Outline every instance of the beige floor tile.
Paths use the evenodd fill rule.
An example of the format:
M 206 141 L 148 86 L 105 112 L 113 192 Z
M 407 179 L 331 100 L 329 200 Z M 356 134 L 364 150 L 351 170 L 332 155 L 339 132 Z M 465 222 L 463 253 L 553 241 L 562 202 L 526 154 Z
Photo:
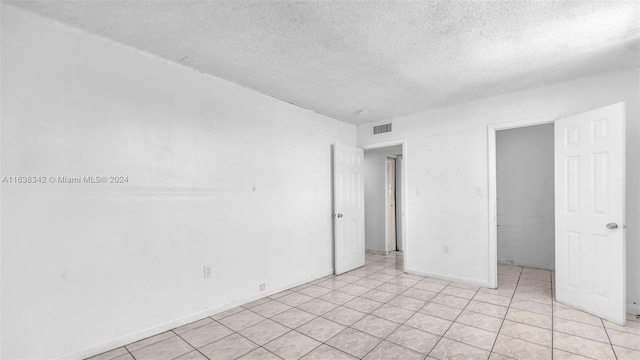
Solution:
M 418 311 L 425 314 L 434 316 L 449 320 L 455 320 L 459 316 L 462 311 L 462 309 L 439 304 L 431 302 L 426 305 Z
M 198 350 L 210 359 L 231 360 L 246 354 L 255 349 L 257 345 L 247 339 L 236 333 L 203 347 Z
M 431 302 L 452 307 L 455 307 L 460 309 L 464 309 L 468 305 L 469 301 L 468 299 L 461 298 L 454 296 L 443 294 L 439 294 L 432 298 Z
M 397 323 L 403 323 L 413 315 L 416 311 L 410 311 L 390 304 L 386 304 L 373 311 L 371 314 Z
M 189 353 L 195 349 L 179 337 L 174 335 L 175 336 L 169 338 L 137 350 L 130 352 L 137 360 L 172 360 L 180 356 Z
M 464 289 L 471 290 L 475 292 L 476 292 L 481 288 L 475 285 L 464 283 L 452 281 L 449 284 L 449 286 L 451 286 Z
M 264 345 L 264 348 L 272 352 L 283 359 L 298 359 L 310 352 L 321 344 L 321 343 L 313 339 L 294 330 Z
M 516 359 L 522 359 L 543 360 L 552 359 L 552 348 L 536 344 L 508 336 L 503 335 L 499 335 L 493 348 L 493 352 Z
M 338 305 L 319 298 L 315 298 L 298 306 L 298 308 L 305 311 L 319 316 L 331 310 L 336 308 Z
M 607 329 L 611 329 L 619 331 L 627 332 L 640 335 L 640 322 L 632 321 L 627 321 L 627 322 L 626 326 L 620 326 L 606 320 L 603 320 L 604 324 Z
M 618 330 L 608 329 L 607 332 L 612 344 L 619 346 L 636 350 L 640 350 L 640 335 L 627 332 L 617 331 Z
M 551 330 L 508 320 L 505 320 L 502 325 L 500 332 L 500 334 L 524 340 L 545 346 L 552 347 L 552 332 Z
M 240 360 L 281 360 L 281 358 L 263 348 L 258 348 L 246 354 L 239 358 L 237 359 Z
M 555 308 L 553 316 L 559 318 L 580 322 L 596 326 L 603 326 L 602 320 L 597 317 L 575 309 L 569 308 L 559 307 Z
M 419 353 L 398 345 L 387 341 L 383 341 L 383 342 L 379 344 L 372 350 L 362 359 L 366 360 L 423 360 L 424 354 Z
M 328 293 L 319 297 L 318 299 L 319 299 L 330 302 L 337 305 L 341 305 L 355 298 L 355 296 L 339 291 L 332 291 Z
M 290 331 L 291 330 L 287 327 L 271 320 L 268 319 L 249 327 L 239 332 L 243 336 L 257 344 L 262 346 L 263 345 Z
M 456 360 L 485 360 L 489 357 L 489 352 L 475 347 L 446 338 L 442 338 L 434 348 L 429 355 L 437 359 Z
M 210 318 L 204 318 L 199 320 L 185 325 L 174 329 L 173 328 L 173 332 L 179 335 L 197 328 L 208 324 L 213 322 L 214 321 Z
M 492 304 L 506 307 L 510 305 L 511 299 L 512 298 L 502 296 L 478 292 L 474 297 L 474 300 L 488 303 Z
M 347 274 L 338 275 L 335 279 L 342 282 L 351 283 L 353 282 L 361 279 L 361 277 L 355 276 L 347 273 Z
M 618 360 L 635 360 L 640 359 L 640 351 L 626 348 L 614 345 L 613 348 Z
M 173 332 L 169 331 L 140 340 L 131 344 L 125 345 L 129 352 L 132 352 L 142 348 L 153 344 L 170 338 L 175 337 L 175 335 Z
M 376 290 L 379 290 L 387 292 L 396 295 L 400 294 L 409 289 L 409 287 L 404 286 L 391 283 L 384 283 L 384 284 L 376 288 Z
M 177 358 L 174 360 L 208 360 L 207 358 L 198 351 L 192 351 Z M 121 359 L 113 359 L 116 360 L 123 360 Z
M 369 313 L 373 311 L 383 305 L 384 303 L 360 297 L 354 299 L 342 305 L 344 306 L 364 313 Z
M 120 347 L 94 356 L 87 359 L 88 360 L 111 360 L 121 356 L 129 354 L 125 347 Z
M 421 281 L 425 282 L 429 282 L 437 284 L 445 285 L 445 286 L 449 284 L 450 282 L 451 281 L 444 280 L 428 277 L 420 277 Z
M 355 310 L 342 306 L 334 309 L 330 311 L 323 315 L 324 318 L 331 320 L 338 323 L 346 326 L 350 326 L 361 319 L 366 316 L 366 314 L 356 310 Z
M 359 296 L 370 290 L 369 288 L 364 287 L 353 284 L 348 285 L 341 288 L 340 289 L 341 292 L 349 294 L 355 296 Z
M 386 340 L 397 344 L 423 354 L 428 354 L 436 344 L 440 338 L 440 336 L 436 335 L 414 328 L 408 326 L 402 325 L 386 338 Z
M 297 331 L 310 337 L 321 342 L 325 342 L 346 328 L 345 326 L 321 317 L 319 317 L 301 326 L 296 329 Z
M 219 323 L 212 321 L 212 322 L 179 335 L 191 345 L 196 348 L 198 348 L 223 338 L 233 333 L 233 331 Z
M 527 311 L 547 316 L 552 316 L 553 307 L 551 305 L 547 305 L 520 299 L 513 299 L 510 305 L 510 308 L 515 308 L 515 309 Z
M 603 326 L 595 326 L 587 324 L 564 319 L 560 318 L 555 318 L 553 321 L 553 330 L 561 332 L 572 335 L 579 336 L 607 343 L 609 342 L 609 338 Z
M 295 292 L 290 294 L 289 294 L 279 298 L 276 300 L 290 306 L 295 307 L 300 305 L 313 299 L 314 298 L 300 293 Z
M 291 309 L 272 317 L 274 318 L 271 319 L 292 329 L 310 321 L 316 317 L 316 315 L 307 312 L 296 308 Z
M 340 281 L 334 278 L 321 282 L 317 283 L 316 285 L 327 288 L 332 290 L 336 290 L 349 284 L 350 283 L 346 282 Z
M 392 280 L 396 277 L 391 275 L 379 273 L 375 273 L 375 274 L 370 275 L 366 278 L 383 282 L 387 282 Z
M 332 291 L 331 289 L 327 289 L 327 288 L 315 285 L 313 285 L 298 291 L 299 293 L 312 297 L 318 297 L 328 293 Z
M 423 307 L 428 301 L 425 301 L 401 295 L 398 295 L 393 299 L 388 302 L 388 304 L 396 306 L 411 311 L 417 311 Z
M 305 360 L 355 360 L 358 359 L 346 353 L 339 350 L 323 344 L 302 358 L 300 359 Z
M 117 357 L 111 360 L 135 360 L 135 358 L 130 354 L 128 353 Z M 207 360 L 205 359 L 207 358 L 203 357 L 204 360 Z
M 415 285 L 419 282 L 419 280 L 411 279 L 403 277 L 397 277 L 392 280 L 388 282 L 390 283 L 407 287 L 411 287 Z
M 509 320 L 524 323 L 530 325 L 541 327 L 547 329 L 552 329 L 552 317 L 517 309 L 511 308 L 507 311 L 506 319 Z
M 478 301 L 472 300 L 465 309 L 471 311 L 499 318 L 501 319 L 505 317 L 508 309 L 507 307 L 492 304 Z
M 467 299 L 472 299 L 475 295 L 477 292 L 477 290 L 473 290 L 465 289 L 454 286 L 451 284 L 441 291 L 442 294 L 450 295 L 459 297 Z
M 496 289 L 481 288 L 478 292 L 481 293 L 491 294 L 494 295 L 507 297 L 511 298 L 515 292 L 515 288 L 512 288 L 500 287 Z
M 378 302 L 383 303 L 387 302 L 396 296 L 396 295 L 386 292 L 374 289 L 368 292 L 361 295 L 361 297 Z
M 416 288 L 420 289 L 437 293 L 443 290 L 447 285 L 440 284 L 436 284 L 431 282 L 423 281 L 421 281 L 414 285 L 414 288 Z
M 363 318 L 357 322 L 350 326 L 355 329 L 369 334 L 375 336 L 379 338 L 385 338 L 395 330 L 399 325 L 398 323 L 391 321 L 372 315 L 368 315 Z
M 363 279 L 357 281 L 352 284 L 356 285 L 361 286 L 366 288 L 373 289 L 383 284 L 384 282 L 379 281 L 367 278 L 363 278 Z
M 381 340 L 373 336 L 351 328 L 348 328 L 325 343 L 331 346 L 358 358 L 361 358 L 374 348 Z
M 457 317 L 456 322 L 467 325 L 494 332 L 498 332 L 502 323 L 502 320 L 494 317 L 473 312 L 465 310 Z
M 263 316 L 268 318 L 274 316 L 287 310 L 291 309 L 291 306 L 286 305 L 278 301 L 274 300 L 269 300 L 268 302 L 261 304 L 251 308 L 251 311 L 255 312 Z
M 576 354 L 571 353 L 561 350 L 557 349 L 553 349 L 553 359 L 556 360 L 590 360 L 593 358 L 586 357 Z
M 547 281 L 528 278 L 522 278 L 518 283 L 518 285 L 527 286 L 532 286 L 539 287 L 545 289 L 551 289 L 551 283 Z
M 405 325 L 409 326 L 432 333 L 438 335 L 444 335 L 448 328 L 451 326 L 452 322 L 444 319 L 420 313 L 415 313 L 410 319 L 405 322 Z
M 558 349 L 592 358 L 605 360 L 608 359 L 616 359 L 611 345 L 593 340 L 553 331 L 553 347 Z
M 249 310 L 245 310 L 220 320 L 219 321 L 220 323 L 234 331 L 239 331 L 256 324 L 266 319 L 262 316 Z
M 497 336 L 497 333 L 457 323 L 453 323 L 444 336 L 444 337 L 489 351 L 491 350 Z
M 495 353 L 491 353 L 489 357 L 489 360 L 508 360 L 512 359 L 512 358 L 499 354 Z
M 434 298 L 437 294 L 437 293 L 429 291 L 416 288 L 409 288 L 409 289 L 403 292 L 402 295 L 405 296 L 425 301 L 428 301 Z

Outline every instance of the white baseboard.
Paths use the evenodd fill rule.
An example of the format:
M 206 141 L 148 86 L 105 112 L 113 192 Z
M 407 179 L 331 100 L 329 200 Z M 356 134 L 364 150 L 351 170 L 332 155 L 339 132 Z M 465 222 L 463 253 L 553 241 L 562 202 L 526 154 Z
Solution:
M 407 268 L 405 272 L 416 275 L 425 276 L 443 280 L 452 281 L 474 285 L 481 287 L 489 288 L 490 286 L 488 280 L 484 280 L 473 278 L 460 277 L 443 274 L 430 272 L 426 272 Z
M 138 331 L 95 345 L 90 346 L 67 353 L 53 358 L 55 360 L 82 359 L 100 354 L 111 350 L 161 333 L 219 313 L 235 307 L 243 305 L 251 302 L 292 288 L 305 283 L 316 280 L 325 276 L 333 274 L 333 270 L 329 270 L 313 276 L 306 280 L 299 281 L 253 296 L 198 312 L 185 316 L 145 329 Z

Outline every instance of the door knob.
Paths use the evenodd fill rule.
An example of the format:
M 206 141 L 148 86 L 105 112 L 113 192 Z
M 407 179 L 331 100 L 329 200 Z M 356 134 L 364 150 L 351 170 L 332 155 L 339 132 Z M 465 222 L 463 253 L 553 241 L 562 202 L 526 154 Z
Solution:
M 341 213 L 337 214 L 338 219 L 339 218 L 342 218 L 343 216 L 343 214 L 339 214 Z
M 617 229 L 618 227 L 619 226 L 615 223 L 610 223 L 606 225 L 606 228 L 609 229 Z

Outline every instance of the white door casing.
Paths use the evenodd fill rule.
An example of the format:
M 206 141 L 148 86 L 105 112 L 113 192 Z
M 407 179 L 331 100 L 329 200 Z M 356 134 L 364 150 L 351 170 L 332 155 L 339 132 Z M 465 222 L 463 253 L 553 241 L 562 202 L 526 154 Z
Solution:
M 335 274 L 341 274 L 365 265 L 364 220 L 364 192 L 363 163 L 364 151 L 360 148 L 338 144 L 334 144 L 333 148 L 334 182 L 334 248 Z
M 625 103 L 619 103 L 555 121 L 555 211 L 556 295 L 557 301 L 585 311 L 621 325 L 625 324 L 626 275 L 625 232 L 624 228 L 625 214 Z

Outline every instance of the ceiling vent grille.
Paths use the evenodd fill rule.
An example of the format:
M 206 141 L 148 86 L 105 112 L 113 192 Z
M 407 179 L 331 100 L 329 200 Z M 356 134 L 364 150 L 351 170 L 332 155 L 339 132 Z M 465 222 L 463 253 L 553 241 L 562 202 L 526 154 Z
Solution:
M 372 127 L 373 131 L 373 135 L 384 133 L 392 132 L 392 123 L 388 123 L 384 124 L 376 125 Z

